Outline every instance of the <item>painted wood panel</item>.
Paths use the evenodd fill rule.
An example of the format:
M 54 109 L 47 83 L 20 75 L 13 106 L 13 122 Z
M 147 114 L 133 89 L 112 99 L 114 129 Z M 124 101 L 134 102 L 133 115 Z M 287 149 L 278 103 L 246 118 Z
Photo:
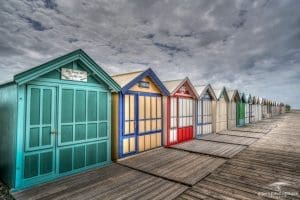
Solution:
M 216 103 L 216 132 L 221 132 L 219 131 L 227 130 L 228 117 L 226 116 L 228 115 L 227 110 L 227 103 L 224 97 L 221 97 Z
M 141 81 L 149 84 L 149 87 L 147 88 L 141 87 L 140 88 L 139 83 L 137 83 L 132 87 L 129 89 L 132 91 L 139 92 L 154 93 L 161 94 L 161 91 L 160 90 L 156 85 L 151 79 L 151 78 L 147 76 L 148 77 L 146 77 L 139 81 Z
M 213 133 L 213 124 L 212 126 L 213 120 L 213 110 L 212 99 L 207 92 L 206 95 L 203 96 L 201 100 L 198 101 L 197 106 L 197 130 L 196 135 L 197 137 L 201 137 L 203 135 Z

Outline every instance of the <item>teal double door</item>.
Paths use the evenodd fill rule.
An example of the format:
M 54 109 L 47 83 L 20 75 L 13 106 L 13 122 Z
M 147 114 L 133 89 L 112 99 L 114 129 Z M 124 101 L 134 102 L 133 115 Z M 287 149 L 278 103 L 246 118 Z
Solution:
M 25 186 L 33 184 L 87 169 L 93 167 L 103 165 L 110 162 L 110 116 L 110 92 L 94 87 L 63 85 L 58 85 L 54 87 L 41 85 L 28 85 L 26 91 L 26 125 L 24 147 L 24 153 L 23 180 Z

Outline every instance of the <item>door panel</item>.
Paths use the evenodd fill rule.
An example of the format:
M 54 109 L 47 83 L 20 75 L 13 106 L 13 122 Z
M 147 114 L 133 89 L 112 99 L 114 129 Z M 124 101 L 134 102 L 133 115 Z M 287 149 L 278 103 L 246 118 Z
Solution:
M 64 86 L 60 88 L 30 85 L 27 89 L 27 110 L 26 135 L 23 178 L 29 181 L 33 181 L 52 176 L 59 176 L 60 174 L 96 165 L 108 161 L 108 146 L 109 148 L 108 139 L 108 107 L 108 93 L 100 91 L 95 88 Z
M 142 95 L 138 95 L 138 123 L 139 128 L 136 135 L 137 135 L 138 147 L 138 152 L 140 152 L 151 149 L 161 146 L 162 128 L 162 105 L 161 107 L 162 101 L 162 97 L 160 96 Z
M 108 160 L 107 154 L 108 138 L 108 93 L 100 91 L 95 88 L 77 87 L 79 88 L 64 86 L 60 88 L 59 107 L 59 113 L 62 113 L 58 117 L 58 139 L 57 162 L 58 173 L 60 174 L 86 167 L 92 166 Z
M 122 143 L 123 149 L 122 148 L 123 154 L 134 153 L 136 152 L 136 110 L 135 112 L 136 99 L 135 95 L 131 94 L 129 96 L 129 94 L 124 96 L 124 121 L 125 119 L 124 126 L 124 134 Z M 145 129 L 145 125 L 142 126 L 144 130 Z M 141 109 L 140 109 L 141 111 L 143 110 Z
M 39 86 L 31 85 L 27 85 L 27 119 L 26 123 L 25 144 L 24 169 L 23 174 L 24 179 L 32 178 L 50 174 L 54 173 L 55 167 L 54 168 L 55 160 L 55 134 L 51 134 L 56 131 L 55 128 L 56 124 L 55 122 L 56 88 L 52 87 Z
M 55 92 L 55 88 L 50 87 L 32 86 L 28 86 L 27 93 L 27 118 L 28 120 L 26 124 L 26 141 L 25 150 L 28 151 L 44 149 L 48 148 L 52 148 L 54 144 L 54 137 L 51 131 L 55 128 L 54 117 L 55 103 L 54 105 L 56 93 Z
M 219 131 L 227 130 L 227 104 L 224 98 L 224 97 L 220 99 L 217 103 L 217 108 L 216 125 L 216 132 L 221 132 Z
M 178 143 L 184 141 L 189 140 L 193 138 L 193 99 L 187 98 L 175 97 L 171 97 L 170 100 L 170 122 L 169 139 L 168 143 L 169 145 Z
M 197 136 L 200 136 L 204 134 L 208 134 L 212 133 L 212 102 L 210 98 L 205 98 L 207 99 L 202 99 L 198 101 L 197 110 Z

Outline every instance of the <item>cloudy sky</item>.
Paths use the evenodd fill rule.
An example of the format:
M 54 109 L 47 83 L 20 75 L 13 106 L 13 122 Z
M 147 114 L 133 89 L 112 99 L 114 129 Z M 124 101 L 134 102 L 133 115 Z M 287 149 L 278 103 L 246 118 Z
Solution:
M 230 88 L 237 88 L 250 94 L 288 103 L 300 109 L 300 2 L 296 0 L 215 0 L 127 0 L 113 1 L 85 0 L 10 0 L 1 2 L 0 9 L 0 77 L 1 82 L 9 79 L 12 75 L 25 69 L 35 66 L 76 49 L 81 48 L 85 51 L 110 74 L 114 74 L 143 69 L 150 67 L 154 69 L 162 80 L 176 79 L 188 76 L 195 84 L 210 83 L 217 88 L 224 85 Z

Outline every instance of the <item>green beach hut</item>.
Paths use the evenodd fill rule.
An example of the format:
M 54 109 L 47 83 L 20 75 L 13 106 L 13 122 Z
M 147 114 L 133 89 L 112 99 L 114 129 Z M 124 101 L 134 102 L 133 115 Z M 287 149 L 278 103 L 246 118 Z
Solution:
M 237 126 L 244 126 L 245 124 L 245 107 L 247 100 L 246 102 L 246 97 L 244 93 L 239 93 L 240 99 L 238 103 L 236 104 L 237 106 L 236 112 L 237 116 L 236 118 Z
M 111 164 L 111 92 L 117 92 L 121 89 L 114 80 L 83 51 L 79 49 L 41 65 L 16 74 L 7 82 L 0 85 L 0 159 L 0 177 L 12 190 L 17 190 L 89 169 Z

